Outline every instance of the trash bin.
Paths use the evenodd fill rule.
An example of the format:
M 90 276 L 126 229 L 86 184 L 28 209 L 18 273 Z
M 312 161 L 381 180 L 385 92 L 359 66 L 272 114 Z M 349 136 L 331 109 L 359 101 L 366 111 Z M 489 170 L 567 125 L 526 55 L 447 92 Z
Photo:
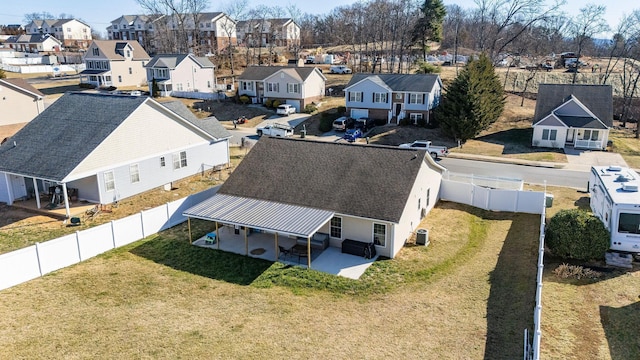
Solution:
M 428 235 L 428 230 L 426 229 L 418 229 L 416 232 L 416 245 L 421 245 L 426 246 L 429 244 Z
M 305 138 L 306 136 L 306 130 L 301 130 L 300 132 L 300 136 L 301 138 Z
M 545 193 L 545 204 L 546 208 L 548 208 L 552 207 L 553 203 L 553 198 L 554 198 L 553 194 L 551 194 Z

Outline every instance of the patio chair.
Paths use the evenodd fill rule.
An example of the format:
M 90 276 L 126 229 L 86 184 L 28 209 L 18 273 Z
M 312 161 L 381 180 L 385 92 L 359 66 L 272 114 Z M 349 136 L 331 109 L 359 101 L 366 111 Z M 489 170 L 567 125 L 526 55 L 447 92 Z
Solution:
M 287 257 L 287 256 L 291 254 L 291 249 L 286 249 L 286 248 L 282 246 L 278 246 L 279 250 L 279 254 L 278 257 L 280 257 L 284 255 L 285 261 Z

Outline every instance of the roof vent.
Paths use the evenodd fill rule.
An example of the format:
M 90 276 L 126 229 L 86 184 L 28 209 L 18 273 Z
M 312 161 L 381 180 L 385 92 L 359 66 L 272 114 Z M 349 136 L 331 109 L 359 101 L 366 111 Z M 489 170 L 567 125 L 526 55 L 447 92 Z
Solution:
M 626 183 L 622 185 L 622 189 L 623 191 L 632 192 L 638 192 L 638 185 L 635 183 Z
M 614 165 L 610 165 L 607 170 L 609 171 L 618 172 L 622 170 L 621 166 Z

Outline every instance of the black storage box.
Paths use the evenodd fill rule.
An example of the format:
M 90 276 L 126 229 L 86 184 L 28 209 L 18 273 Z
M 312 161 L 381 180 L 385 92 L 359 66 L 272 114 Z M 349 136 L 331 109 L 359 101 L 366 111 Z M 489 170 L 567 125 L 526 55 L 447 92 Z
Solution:
M 342 253 L 353 254 L 351 255 L 361 256 L 367 258 L 373 258 L 376 254 L 375 245 L 372 243 L 367 243 L 349 239 L 345 239 L 342 243 Z

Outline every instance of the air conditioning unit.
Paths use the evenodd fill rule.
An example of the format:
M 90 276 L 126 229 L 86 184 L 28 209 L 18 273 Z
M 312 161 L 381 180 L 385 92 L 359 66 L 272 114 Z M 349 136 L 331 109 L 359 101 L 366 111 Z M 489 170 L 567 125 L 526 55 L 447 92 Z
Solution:
M 632 192 L 638 192 L 638 187 L 637 183 L 625 183 L 624 185 L 623 183 L 622 189 L 623 191 Z

